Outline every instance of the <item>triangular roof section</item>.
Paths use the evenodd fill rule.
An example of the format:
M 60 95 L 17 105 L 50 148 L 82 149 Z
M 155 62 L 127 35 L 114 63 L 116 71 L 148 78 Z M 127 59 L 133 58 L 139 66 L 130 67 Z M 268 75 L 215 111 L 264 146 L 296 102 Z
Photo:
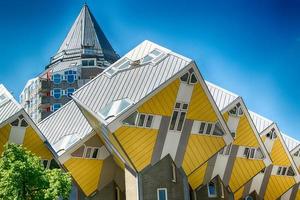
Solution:
M 225 108 L 222 110 L 222 114 L 226 113 L 239 103 L 243 109 L 243 111 L 252 129 L 253 133 L 254 133 L 257 140 L 260 146 L 262 151 L 263 151 L 265 157 L 264 162 L 266 166 L 270 165 L 272 161 L 268 151 L 267 150 L 260 136 L 260 134 L 257 129 L 254 123 L 249 111 L 248 110 L 246 105 L 242 97 L 239 97 L 237 98 Z
M 9 91 L 3 86 L 5 85 L 0 84 L 0 126 L 6 122 L 9 118 L 21 110 L 22 108 L 13 97 Z
M 56 55 L 63 54 L 72 54 L 72 51 L 83 49 L 88 51 L 95 50 L 97 54 L 102 54 L 106 60 L 111 61 L 115 61 L 118 57 L 99 25 L 86 4 L 85 3 L 79 14 L 67 35 L 59 49 Z

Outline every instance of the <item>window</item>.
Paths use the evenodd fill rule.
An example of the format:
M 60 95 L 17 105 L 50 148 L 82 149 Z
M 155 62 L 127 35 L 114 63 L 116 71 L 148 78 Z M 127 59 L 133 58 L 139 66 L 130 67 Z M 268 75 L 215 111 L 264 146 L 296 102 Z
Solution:
M 93 60 L 82 60 L 82 66 L 95 66 L 95 61 Z
M 61 104 L 60 103 L 56 103 L 51 106 L 51 111 L 55 112 L 56 111 L 60 108 L 61 108 Z
M 61 75 L 59 74 L 53 74 L 52 76 L 52 80 L 54 84 L 60 84 L 61 82 Z
M 20 115 L 17 119 L 12 122 L 11 121 L 11 126 L 18 127 L 27 127 L 28 125 L 27 121 L 24 119 L 23 115 Z
M 157 191 L 157 199 L 160 200 L 167 200 L 167 188 L 158 188 Z
M 212 182 L 209 182 L 207 186 L 208 188 L 207 187 L 208 191 L 208 197 L 217 197 L 217 193 L 216 184 L 214 181 L 210 181 Z
M 253 197 L 252 197 L 248 195 L 248 196 L 245 197 L 245 200 L 253 200 Z
M 84 158 L 86 158 L 97 159 L 98 157 L 99 151 L 100 153 L 100 148 L 98 147 L 85 147 Z
M 189 104 L 176 102 L 175 106 L 171 120 L 170 127 L 169 129 L 171 130 L 182 131 L 183 126 L 187 110 Z
M 143 113 L 137 114 L 139 113 L 135 112 L 130 115 L 130 116 L 125 119 L 124 119 L 122 123 L 126 125 L 131 125 L 136 126 L 134 125 L 141 127 L 150 128 L 152 125 L 152 121 L 153 123 L 154 116 L 146 114 L 141 114 Z
M 77 78 L 77 72 L 73 70 L 69 70 L 64 72 L 65 74 L 65 79 L 66 79 L 68 83 L 74 83 Z
M 214 124 L 210 122 L 202 122 L 200 123 L 199 132 L 197 133 L 202 134 L 213 135 L 220 136 L 224 135 L 224 132 L 219 123 L 220 122 L 218 122 Z
M 49 169 L 50 168 L 51 160 L 43 160 L 42 158 L 41 163 L 45 169 Z
M 276 139 L 277 137 L 274 127 L 270 132 L 266 134 L 266 137 L 272 140 L 272 139 Z
M 70 97 L 71 97 L 71 95 L 75 92 L 75 88 L 68 88 L 67 91 L 67 96 Z
M 56 99 L 60 99 L 61 98 L 62 92 L 60 88 L 56 88 L 52 90 L 51 93 L 52 93 L 51 96 L 52 96 Z
M 130 60 L 127 59 L 127 58 L 123 58 L 125 59 L 122 59 L 118 62 L 112 66 L 107 69 L 109 70 L 106 70 L 106 75 L 107 73 L 110 77 L 111 76 L 118 72 L 119 71 L 127 69 L 131 66 Z
M 300 156 L 300 149 L 294 153 L 294 156 Z
M 188 72 L 186 73 L 182 76 L 181 76 L 180 80 L 181 78 L 181 81 L 187 84 L 193 84 L 197 83 L 197 79 L 194 72 Z
M 254 148 L 252 148 L 246 147 L 244 150 L 243 156 L 249 159 L 254 159 L 255 157 L 255 153 L 256 149 Z
M 124 124 L 127 125 L 136 125 L 136 121 L 138 114 L 139 113 L 135 112 L 133 113 L 121 122 Z
M 219 154 L 228 156 L 228 154 L 229 156 L 231 151 L 232 145 L 233 144 L 230 144 L 226 146 L 219 152 Z
M 172 182 L 176 183 L 176 166 L 173 162 L 172 165 Z
M 229 111 L 229 114 L 232 116 L 240 117 L 241 116 L 244 114 L 240 103 L 237 103 L 237 105 Z
M 99 113 L 102 118 L 106 120 L 110 118 L 115 117 L 121 113 L 134 103 L 129 99 L 121 99 L 119 100 L 113 101 L 107 104 L 104 108 L 100 109 Z
M 148 55 L 147 55 L 143 58 L 142 58 L 140 63 L 143 64 L 145 64 L 151 62 L 155 59 L 159 57 L 161 54 L 162 56 L 162 52 L 157 49 L 152 50 Z
M 294 176 L 295 174 L 295 173 L 291 166 L 290 167 L 280 166 L 279 166 L 277 170 L 277 174 L 276 172 L 277 175 L 288 176 Z
M 120 189 L 117 187 L 115 187 L 115 194 L 116 200 L 120 200 L 121 199 L 120 196 Z

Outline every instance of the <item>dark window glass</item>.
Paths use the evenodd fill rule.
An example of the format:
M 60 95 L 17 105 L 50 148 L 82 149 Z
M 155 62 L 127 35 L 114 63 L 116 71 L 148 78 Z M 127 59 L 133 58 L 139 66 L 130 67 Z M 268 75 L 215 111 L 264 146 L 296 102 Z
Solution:
M 19 119 L 17 119 L 10 124 L 13 126 L 18 126 L 19 123 Z
M 146 127 L 150 128 L 148 127 L 151 127 L 153 119 L 153 116 L 149 115 L 147 119 L 146 126 Z
M 91 148 L 87 148 L 86 152 L 86 156 L 84 157 L 89 158 L 90 158 L 91 152 Z
M 88 60 L 82 60 L 82 66 L 88 66 Z
M 204 133 L 204 129 L 206 124 L 205 124 L 203 121 L 200 125 L 199 133 L 203 134 Z
M 166 190 L 160 189 L 159 192 L 158 197 L 160 198 L 157 200 L 167 200 L 166 194 Z
M 243 156 L 244 155 L 246 157 L 250 156 L 249 155 L 249 148 L 245 148 Z
M 135 112 L 133 113 L 125 119 L 123 120 L 123 124 L 130 125 L 135 125 L 137 116 L 137 112 Z
M 176 120 L 178 115 L 178 111 L 174 111 L 172 117 L 171 121 L 170 130 L 174 130 L 175 128 Z
M 176 103 L 175 106 L 175 108 L 180 108 L 181 104 L 180 103 Z
M 212 124 L 207 124 L 206 134 L 210 134 L 212 128 Z
M 287 168 L 285 167 L 282 168 L 282 173 L 280 174 L 284 175 L 285 175 L 285 174 L 287 170 Z
M 92 155 L 92 158 L 97 158 L 98 153 L 99 149 L 97 148 L 95 148 Z
M 189 81 L 193 84 L 197 83 L 197 79 L 194 73 L 191 75 L 191 80 Z
M 94 66 L 95 64 L 94 65 L 94 60 L 89 60 L 89 66 Z
M 185 74 L 180 78 L 182 82 L 187 82 L 189 77 L 189 74 L 187 73 Z
M 48 160 L 43 160 L 43 164 L 44 168 L 47 168 Z
M 188 108 L 188 104 L 183 104 L 182 109 L 186 109 L 185 110 Z
M 142 126 L 144 125 L 145 119 L 145 115 L 144 114 L 140 114 L 138 125 L 139 126 L 143 127 Z
M 53 159 L 52 158 L 50 165 L 50 169 L 56 169 L 60 168 L 56 161 Z
M 28 125 L 28 124 L 25 120 L 24 118 L 21 122 L 21 127 L 27 127 Z
M 291 168 L 293 167 L 289 167 L 288 170 L 287 175 L 290 176 L 294 176 L 295 174 L 293 169 Z
M 52 77 L 54 85 L 55 84 L 60 84 L 61 82 L 61 75 L 59 74 L 54 74 Z
M 218 121 L 215 125 L 213 132 L 213 135 L 217 135 L 220 136 L 224 135 L 223 129 L 221 127 Z
M 277 174 L 278 175 L 282 174 L 281 173 L 281 171 L 282 167 L 278 167 Z
M 179 123 L 178 121 L 177 131 L 181 131 L 183 126 L 184 121 L 186 113 L 185 112 L 181 112 L 180 114 Z

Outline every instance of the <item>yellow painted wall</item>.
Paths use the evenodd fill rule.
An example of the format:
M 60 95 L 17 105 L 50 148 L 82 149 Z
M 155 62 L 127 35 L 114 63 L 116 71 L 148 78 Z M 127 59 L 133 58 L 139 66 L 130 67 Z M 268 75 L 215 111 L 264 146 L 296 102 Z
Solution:
M 187 118 L 190 119 L 194 120 L 212 122 L 216 122 L 217 120 L 217 116 L 212 106 L 200 83 L 196 83 L 198 84 L 195 84 L 190 102 L 189 109 L 188 108 Z
M 140 171 L 150 164 L 153 152 L 154 146 L 155 145 L 157 136 L 158 130 L 142 128 L 132 127 L 127 127 L 125 126 L 120 128 L 114 133 L 119 142 L 122 146 L 128 156 L 135 166 L 138 171 Z
M 97 189 L 102 167 L 103 165 L 103 160 L 88 159 L 80 158 L 72 158 L 65 162 L 64 165 L 71 174 L 74 179 L 81 188 L 87 197 L 91 194 Z
M 294 185 L 295 183 L 294 177 L 281 176 L 271 175 L 270 178 L 266 191 L 264 198 L 266 200 L 273 200 L 278 198 L 282 195 Z
M 0 130 L 0 153 L 1 155 L 4 149 L 4 146 L 8 141 L 10 133 L 11 127 L 8 123 L 7 125 L 3 126 Z
M 207 162 L 205 163 L 191 174 L 190 176 L 189 174 L 188 180 L 190 185 L 194 190 L 200 186 L 203 182 L 203 181 L 205 174 L 207 166 Z
M 48 149 L 47 147 L 40 138 L 39 136 L 34 130 L 31 126 L 30 126 L 26 128 L 25 137 L 24 136 L 23 146 L 25 147 L 33 153 L 39 156 L 43 159 L 47 159 L 49 160 L 53 158 L 53 157 L 51 153 Z
M 241 115 L 239 122 L 236 133 L 236 138 L 233 142 L 233 144 L 241 146 L 258 147 L 259 147 L 259 144 L 254 132 L 246 116 L 244 114 L 242 117 Z
M 287 154 L 279 137 L 277 137 L 274 142 L 271 153 L 271 158 L 273 162 L 273 165 L 290 166 L 291 164 L 291 162 L 290 162 Z
M 208 136 L 207 135 L 191 134 L 189 138 L 188 144 L 186 150 L 182 166 L 186 174 L 188 175 L 205 162 L 212 156 L 222 148 L 226 145 L 222 137 Z
M 159 92 L 149 100 L 143 104 L 143 105 L 138 108 L 138 111 L 142 113 L 151 114 L 157 115 L 170 116 L 172 115 L 179 87 L 180 83 L 180 82 L 179 78 L 170 84 Z
M 234 199 L 237 200 L 241 199 L 243 197 L 244 187 L 245 186 L 242 187 L 235 192 L 234 193 Z
M 300 190 L 298 189 L 296 196 L 295 200 L 296 198 L 296 200 L 300 200 Z
M 265 166 L 264 162 L 261 160 L 255 160 L 243 158 L 236 158 L 230 180 L 229 185 L 232 191 L 235 192 L 242 186 L 245 184 L 252 178 L 262 170 Z

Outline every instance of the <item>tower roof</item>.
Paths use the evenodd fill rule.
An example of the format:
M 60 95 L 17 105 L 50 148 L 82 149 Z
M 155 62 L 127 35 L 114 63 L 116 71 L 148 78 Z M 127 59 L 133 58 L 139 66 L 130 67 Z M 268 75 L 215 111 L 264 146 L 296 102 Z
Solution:
M 117 55 L 101 29 L 99 25 L 86 4 L 84 5 L 75 21 L 70 30 L 59 49 L 54 59 L 59 55 L 66 54 L 72 54 L 73 52 L 77 52 L 84 49 L 89 50 L 89 54 L 98 54 L 96 55 L 102 54 L 105 59 L 109 61 L 114 61 L 118 59 L 118 55 Z

